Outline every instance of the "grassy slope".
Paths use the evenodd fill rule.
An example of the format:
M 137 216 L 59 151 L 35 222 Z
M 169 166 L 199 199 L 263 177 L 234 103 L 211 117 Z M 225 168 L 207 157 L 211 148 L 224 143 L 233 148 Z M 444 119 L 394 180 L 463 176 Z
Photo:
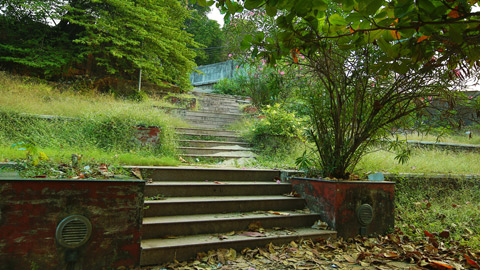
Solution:
M 162 126 L 163 135 L 162 149 L 157 151 L 151 151 L 151 149 L 133 149 L 129 150 L 113 145 L 109 147 L 99 147 L 95 141 L 83 141 L 81 135 L 63 134 L 69 132 L 75 132 L 75 124 L 69 123 L 61 124 L 66 132 L 59 132 L 50 135 L 47 130 L 43 130 L 34 123 L 25 123 L 26 126 L 22 126 L 22 121 L 15 123 L 22 132 L 9 131 L 15 138 L 9 137 L 0 131 L 0 161 L 17 159 L 25 157 L 25 153 L 11 148 L 12 144 L 21 141 L 30 140 L 36 143 L 39 150 L 43 151 L 52 159 L 58 161 L 64 161 L 69 159 L 72 153 L 80 153 L 87 159 L 94 159 L 104 162 L 120 164 L 153 165 L 177 165 L 178 161 L 174 157 L 173 127 L 187 125 L 182 121 L 167 114 L 155 107 L 164 106 L 170 106 L 162 100 L 152 99 L 140 102 L 119 99 L 107 94 L 99 94 L 94 92 L 80 93 L 69 89 L 61 91 L 46 83 L 25 78 L 13 77 L 5 73 L 0 72 L 0 113 L 4 113 L 8 116 L 13 115 L 18 119 L 18 113 L 49 115 L 53 115 L 83 119 L 85 123 L 78 127 L 79 130 L 89 129 L 88 124 L 93 128 L 103 123 L 113 123 L 118 120 L 120 125 L 125 123 Z M 114 138 L 115 134 L 106 134 L 115 139 L 123 140 L 120 133 L 117 138 Z M 92 133 L 90 137 L 102 135 Z M 21 133 L 29 134 L 23 137 Z M 45 140 L 50 143 L 40 143 Z M 50 123 L 45 122 L 49 128 Z M 53 138 L 45 138 L 49 135 Z

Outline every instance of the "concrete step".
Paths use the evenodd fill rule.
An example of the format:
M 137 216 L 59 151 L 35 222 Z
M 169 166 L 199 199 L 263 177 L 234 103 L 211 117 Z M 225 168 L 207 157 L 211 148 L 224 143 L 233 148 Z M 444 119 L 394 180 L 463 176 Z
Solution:
M 211 129 L 191 128 L 176 128 L 176 132 L 179 134 L 199 135 L 206 136 L 230 136 L 239 138 L 236 132 L 234 131 L 225 130 L 221 129 Z
M 246 97 L 233 95 L 229 95 L 223 94 L 214 93 L 196 92 L 194 91 L 190 93 L 199 98 L 207 99 L 222 100 L 242 100 L 246 99 Z
M 148 217 L 143 220 L 142 231 L 142 235 L 143 239 L 161 238 L 173 235 L 189 235 L 239 231 L 248 231 L 250 223 L 259 223 L 264 229 L 276 227 L 284 228 L 301 227 L 310 227 L 321 217 L 317 214 L 306 214 L 293 211 L 277 212 L 259 212 L 235 213 L 196 215 L 178 216 L 156 217 Z M 272 213 L 278 213 L 279 215 Z
M 308 228 L 297 228 L 293 231 L 270 231 L 266 233 L 266 237 L 253 237 L 238 235 L 228 236 L 228 238 L 221 240 L 215 235 L 209 234 L 188 236 L 171 239 L 152 239 L 142 240 L 141 265 L 151 265 L 176 260 L 180 261 L 190 259 L 195 257 L 197 253 L 215 249 L 223 248 L 240 250 L 247 247 L 261 247 L 270 243 L 279 244 L 283 244 L 288 243 L 294 240 L 306 239 L 318 240 L 323 239 L 336 238 L 336 232 L 332 231 L 319 230 Z
M 214 106 L 212 107 L 203 107 L 199 110 L 202 112 L 213 113 L 218 113 L 235 114 L 242 114 L 242 110 L 241 112 L 240 108 L 232 107 L 218 107 Z
M 249 102 L 249 98 L 244 96 L 229 95 L 223 94 L 212 93 L 198 92 L 193 91 L 192 94 L 200 98 L 208 99 L 221 100 L 228 100 L 245 101 Z
M 220 118 L 213 116 L 209 117 L 205 116 L 187 116 L 183 118 L 187 123 L 194 125 L 211 126 L 215 128 L 216 127 L 228 127 L 228 126 L 233 124 L 238 121 L 242 119 L 241 118 L 233 119 Z
M 280 195 L 265 195 L 263 196 L 230 196 L 208 197 L 172 197 L 165 200 L 151 201 L 145 201 L 145 206 L 144 217 L 183 215 L 208 214 L 236 212 L 267 211 L 271 210 L 280 211 L 302 209 L 306 206 L 304 199 L 295 197 L 288 197 Z
M 211 154 L 182 154 L 181 156 L 184 158 L 196 158 L 211 159 L 217 160 L 238 159 L 245 159 L 256 158 L 256 155 L 252 152 L 219 152 L 221 153 Z
M 206 181 L 204 180 L 213 181 L 243 181 L 266 182 L 271 182 L 280 177 L 282 173 L 278 170 L 248 169 L 224 168 L 207 168 L 185 167 L 167 167 L 145 166 L 124 166 L 128 169 L 139 169 L 144 179 L 151 179 L 154 181 Z
M 177 133 L 183 138 L 187 138 L 197 140 L 202 140 L 211 139 L 217 141 L 232 142 L 236 142 L 241 141 L 241 137 L 240 137 L 236 135 L 214 135 L 208 134 L 188 133 Z
M 233 122 L 229 123 L 230 122 L 219 122 L 201 121 L 198 121 L 194 122 L 189 122 L 189 124 L 193 127 L 197 128 L 214 129 L 223 129 L 227 128 L 233 124 Z
M 198 181 L 186 182 L 188 181 L 169 181 L 155 182 L 147 184 L 145 190 L 145 197 L 162 196 L 166 198 L 173 197 L 202 196 L 244 196 L 267 195 L 276 195 L 285 194 L 291 192 L 291 185 L 288 183 L 277 183 L 273 181 L 269 182 L 239 181 L 234 182 L 228 181 L 211 181 L 207 180 L 202 182 Z
M 249 143 L 241 142 L 237 142 L 219 141 L 199 140 L 178 140 L 177 142 L 181 145 L 191 147 L 230 147 L 228 146 L 234 147 L 238 146 L 239 147 L 247 148 L 251 145 Z
M 184 118 L 185 121 L 193 127 L 208 128 L 220 129 L 227 128 L 236 122 L 237 121 L 224 120 L 206 119 L 198 119 Z
M 230 145 L 231 146 L 226 146 L 204 147 L 178 147 L 177 149 L 183 153 L 182 155 L 186 154 L 193 155 L 201 155 L 199 156 L 208 155 L 212 155 L 219 154 L 227 152 L 230 154 L 235 156 L 240 155 L 246 155 L 250 156 L 254 153 L 251 153 L 252 149 L 240 146 Z
M 244 115 L 237 113 L 214 113 L 206 111 L 186 111 L 185 114 L 186 117 L 190 116 L 195 117 L 215 117 L 219 119 L 237 119 L 242 117 Z

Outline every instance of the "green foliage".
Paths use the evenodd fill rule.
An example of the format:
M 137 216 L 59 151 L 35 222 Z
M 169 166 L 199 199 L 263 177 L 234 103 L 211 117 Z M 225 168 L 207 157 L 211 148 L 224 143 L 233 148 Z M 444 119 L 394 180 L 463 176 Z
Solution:
M 227 95 L 232 95 L 247 96 L 245 89 L 241 86 L 246 84 L 247 77 L 246 76 L 238 75 L 238 74 L 233 78 L 224 78 L 220 80 L 215 84 L 213 85 L 214 93 L 226 94 Z
M 434 71 L 429 67 L 413 67 L 404 75 L 393 73 L 387 69 L 388 65 L 380 65 L 377 60 L 383 56 L 383 52 L 374 46 L 367 46 L 349 51 L 341 51 L 334 42 L 322 42 L 323 47 L 316 54 L 304 56 L 309 60 L 308 78 L 313 79 L 309 86 L 304 88 L 304 101 L 312 120 L 309 129 L 309 138 L 314 142 L 320 157 L 319 162 L 323 171 L 326 176 L 346 179 L 359 160 L 368 150 L 371 144 L 384 137 L 389 131 L 401 124 L 400 120 L 414 112 L 426 107 L 427 101 L 417 102 L 420 97 L 433 93 L 439 93 L 448 87 L 449 82 L 442 69 Z M 404 151 L 398 156 L 400 162 L 406 162 L 408 157 Z
M 292 102 L 291 98 L 295 97 L 296 91 L 301 81 L 296 75 L 297 67 L 279 64 L 274 66 L 269 66 L 263 58 L 258 61 L 251 60 L 242 67 L 238 68 L 234 77 L 230 79 L 223 79 L 213 87 L 217 93 L 236 95 L 249 96 L 252 100 L 253 105 L 257 107 L 262 108 L 267 105 L 273 105 L 277 103 L 284 105 Z
M 195 59 L 195 63 L 200 66 L 225 61 L 226 59 L 226 53 L 224 47 L 224 42 L 225 38 L 218 22 L 209 19 L 206 15 L 211 9 L 208 7 L 202 7 L 197 4 L 190 4 L 191 13 L 190 18 L 187 19 L 185 23 L 186 27 L 186 31 L 192 35 L 195 42 L 199 43 L 199 48 L 195 49 L 196 56 Z
M 297 138 L 301 137 L 302 128 L 302 124 L 300 120 L 296 117 L 294 113 L 289 112 L 283 108 L 280 104 L 276 104 L 272 106 L 268 105 L 263 109 L 261 114 L 258 120 L 254 123 L 252 131 L 254 138 L 264 136 L 266 135 L 271 136 L 280 136 L 284 137 Z
M 35 166 L 41 161 L 44 160 L 48 160 L 48 156 L 43 152 L 39 151 L 38 149 L 33 142 L 27 143 L 23 142 L 19 142 L 12 145 L 11 147 L 21 151 L 24 151 L 26 155 L 26 160 L 30 162 Z
M 259 43 L 268 40 L 276 40 L 279 29 L 275 25 L 275 18 L 267 15 L 265 10 L 261 9 L 253 11 L 246 10 L 244 9 L 236 3 L 232 3 L 228 10 L 236 10 L 236 14 L 226 14 L 225 19 L 225 24 L 223 30 L 225 37 L 225 44 L 230 56 L 234 59 L 246 62 L 258 54 L 258 50 L 250 50 L 250 46 L 252 42 Z
M 186 8 L 180 2 L 173 0 L 150 1 L 138 0 L 105 0 L 88 2 L 82 1 L 65 1 L 61 3 L 54 1 L 22 1 L 5 1 L 1 4 L 0 29 L 4 30 L 0 36 L 0 63 L 4 68 L 24 74 L 34 74 L 56 79 L 61 77 L 70 78 L 76 75 L 88 75 L 92 77 L 105 77 L 111 74 L 129 80 L 138 79 L 138 70 L 142 70 L 148 80 L 155 83 L 165 81 L 189 88 L 189 75 L 194 65 L 193 59 L 196 55 L 191 48 L 197 46 L 192 37 L 183 30 L 183 24 L 188 15 Z
M 374 43 L 379 46 L 385 55 L 380 61 L 396 61 L 403 59 L 390 67 L 396 72 L 403 74 L 408 71 L 410 66 L 428 63 L 433 55 L 448 61 L 448 68 L 452 69 L 459 65 L 465 69 L 477 65 L 480 58 L 477 41 L 480 34 L 478 27 L 479 13 L 474 11 L 477 1 L 454 0 L 445 2 L 436 0 L 414 1 L 397 0 L 393 1 L 380 0 L 370 1 L 348 0 L 340 0 L 332 2 L 322 1 L 292 1 L 253 0 L 244 2 L 244 7 L 254 12 L 266 9 L 268 15 L 277 17 L 276 24 L 279 29 L 278 39 L 259 41 L 253 40 L 252 45 L 264 48 L 261 54 L 269 57 L 273 61 L 289 55 L 292 49 L 300 49 L 304 55 L 314 54 L 321 46 L 321 41 L 334 39 L 342 50 Z M 227 14 L 228 19 L 240 9 L 225 3 L 230 1 L 216 1 Z

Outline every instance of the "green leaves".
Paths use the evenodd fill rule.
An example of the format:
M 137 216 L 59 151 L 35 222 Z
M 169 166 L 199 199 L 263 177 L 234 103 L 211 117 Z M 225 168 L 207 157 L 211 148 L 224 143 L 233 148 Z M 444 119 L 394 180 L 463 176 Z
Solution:
M 328 19 L 331 24 L 336 25 L 347 25 L 347 21 L 341 15 L 337 14 L 332 14 Z
M 266 8 L 267 15 L 272 16 L 272 17 L 276 15 L 277 13 L 277 8 L 274 6 L 267 5 Z
M 370 0 L 368 1 L 359 1 L 358 3 L 359 9 L 359 13 L 360 13 L 367 16 L 375 14 L 381 6 L 385 4 L 383 0 Z
M 246 49 L 250 48 L 251 44 L 251 43 L 253 40 L 253 36 L 249 35 L 246 35 L 243 39 L 240 44 L 242 50 L 246 50 Z
M 245 8 L 250 10 L 255 9 L 259 7 L 264 3 L 264 0 L 245 0 L 244 6 Z

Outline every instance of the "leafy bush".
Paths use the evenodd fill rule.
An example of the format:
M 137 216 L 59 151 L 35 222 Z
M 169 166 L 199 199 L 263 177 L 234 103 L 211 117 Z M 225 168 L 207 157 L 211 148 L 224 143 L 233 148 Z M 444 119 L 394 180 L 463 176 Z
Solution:
M 267 65 L 265 60 L 261 59 L 260 61 L 247 63 L 244 68 L 238 68 L 234 77 L 230 79 L 224 79 L 220 81 L 214 86 L 215 92 L 224 94 L 248 96 L 252 98 L 252 103 L 256 106 L 261 108 L 267 105 L 273 105 L 277 103 L 286 103 L 295 93 L 294 89 L 298 82 L 294 68 L 287 65 L 275 65 L 273 66 Z
M 214 89 L 214 93 L 224 94 L 231 95 L 247 96 L 248 95 L 244 88 L 243 87 L 244 84 L 247 79 L 247 77 L 242 75 L 236 75 L 235 77 L 231 79 L 229 78 L 225 78 L 218 81 L 213 87 Z
M 278 103 L 272 106 L 268 105 L 263 109 L 258 121 L 256 121 L 252 129 L 253 137 L 258 137 L 267 135 L 274 136 L 280 136 L 293 138 L 294 137 L 301 137 L 301 129 L 302 125 L 300 120 L 296 118 L 295 114 L 287 111 Z
M 260 152 L 266 156 L 278 158 L 284 156 L 297 155 L 298 153 L 295 149 L 302 145 L 302 125 L 300 120 L 296 118 L 295 114 L 287 111 L 279 104 L 272 105 L 274 106 L 267 105 L 262 111 L 262 113 L 252 125 L 250 130 L 246 133 L 248 138 Z M 294 160 L 296 156 L 290 158 Z

